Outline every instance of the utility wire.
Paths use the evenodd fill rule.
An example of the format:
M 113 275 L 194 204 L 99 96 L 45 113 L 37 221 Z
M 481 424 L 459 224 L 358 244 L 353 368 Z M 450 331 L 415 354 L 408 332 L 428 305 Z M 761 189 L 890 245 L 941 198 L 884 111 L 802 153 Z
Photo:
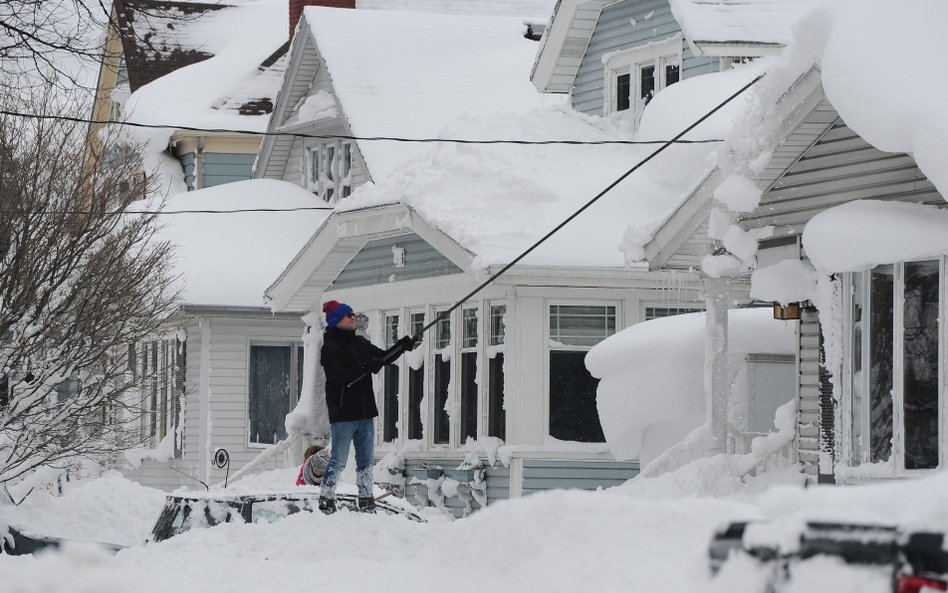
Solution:
M 415 342 L 419 341 L 425 332 L 446 317 L 472 297 L 496 280 L 557 232 L 591 206 L 630 175 L 674 143 L 684 135 L 696 127 L 760 80 L 765 74 L 760 74 L 741 88 L 698 119 L 670 140 L 666 142 L 619 177 L 581 207 L 538 240 L 518 256 L 459 300 L 448 309 L 440 313 L 412 337 Z M 348 384 L 349 388 L 370 374 L 366 372 Z
M 161 124 L 149 124 L 125 121 L 95 120 L 70 116 L 35 114 L 5 110 L 0 110 L 0 115 L 55 121 L 64 121 L 87 124 L 114 125 L 153 129 L 183 130 L 206 133 L 218 133 L 277 137 L 282 136 L 317 139 L 334 139 L 360 141 L 387 141 L 407 143 L 447 143 L 481 145 L 501 144 L 514 145 L 645 145 L 677 143 L 682 144 L 699 144 L 724 142 L 720 139 L 683 140 L 678 137 L 671 140 L 647 140 L 643 141 L 623 140 L 595 140 L 591 141 L 571 140 L 527 140 L 497 139 L 483 140 L 448 138 L 413 138 L 389 136 L 364 136 L 321 134 L 310 134 L 298 132 L 277 132 L 212 128 L 203 128 L 190 126 Z
M 316 206 L 312 207 L 301 207 L 281 209 L 273 208 L 255 208 L 224 210 L 178 210 L 170 211 L 128 210 L 103 212 L 74 210 L 56 211 L 44 211 L 44 213 L 51 214 L 78 215 L 100 215 L 104 216 L 123 215 L 157 215 L 200 214 L 231 214 L 264 212 L 269 213 L 312 211 L 329 211 L 334 210 L 334 206 Z M 0 210 L 4 214 L 22 214 L 22 211 L 10 210 Z

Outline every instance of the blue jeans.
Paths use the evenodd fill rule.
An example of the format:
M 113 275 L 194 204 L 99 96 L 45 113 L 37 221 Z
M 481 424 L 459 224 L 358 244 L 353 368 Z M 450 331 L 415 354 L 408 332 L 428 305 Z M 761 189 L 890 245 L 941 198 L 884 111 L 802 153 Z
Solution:
M 350 447 L 350 443 L 354 443 L 356 464 L 358 495 L 362 497 L 373 497 L 374 435 L 374 418 L 355 421 L 342 421 L 331 424 L 331 453 L 330 460 L 323 475 L 320 495 L 327 498 L 335 498 L 335 493 L 338 476 L 344 469 L 346 465 Z

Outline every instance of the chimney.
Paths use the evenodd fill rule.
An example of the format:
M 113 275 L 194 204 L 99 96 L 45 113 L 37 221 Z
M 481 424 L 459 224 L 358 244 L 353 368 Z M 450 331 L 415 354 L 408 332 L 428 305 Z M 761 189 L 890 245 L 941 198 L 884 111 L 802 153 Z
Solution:
M 292 39 L 297 25 L 302 15 L 303 8 L 307 6 L 318 6 L 355 9 L 356 0 L 289 0 L 289 37 Z

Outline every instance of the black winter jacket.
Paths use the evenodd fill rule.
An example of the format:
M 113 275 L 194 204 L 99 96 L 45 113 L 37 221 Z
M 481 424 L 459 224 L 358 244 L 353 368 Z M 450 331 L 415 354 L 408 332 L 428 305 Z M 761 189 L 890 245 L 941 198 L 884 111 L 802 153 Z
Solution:
M 326 330 L 321 351 L 321 361 L 326 377 L 326 398 L 330 423 L 369 419 L 378 416 L 371 374 L 367 374 L 350 388 L 346 386 L 364 373 L 377 373 L 382 367 L 386 352 L 372 344 L 368 340 L 352 331 L 333 327 Z

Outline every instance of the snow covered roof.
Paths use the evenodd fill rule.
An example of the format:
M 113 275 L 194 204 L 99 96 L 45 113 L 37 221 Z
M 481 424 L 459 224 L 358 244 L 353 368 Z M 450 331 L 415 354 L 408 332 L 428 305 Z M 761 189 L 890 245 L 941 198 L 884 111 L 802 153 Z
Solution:
M 176 214 L 159 217 L 163 227 L 158 235 L 176 245 L 175 270 L 183 279 L 182 301 L 190 305 L 242 306 L 264 306 L 263 292 L 328 215 L 328 211 L 308 210 L 291 212 L 254 212 L 227 214 Z M 163 207 L 164 212 L 203 210 L 282 209 L 317 207 L 325 205 L 318 197 L 294 184 L 275 180 L 248 180 L 181 194 L 171 197 Z
M 691 41 L 708 55 L 735 55 L 714 52 L 712 48 L 716 45 L 728 46 L 754 44 L 785 46 L 793 39 L 792 26 L 807 12 L 825 0 L 669 0 L 672 12 L 686 36 Z
M 543 100 L 529 82 L 527 76 L 537 45 L 524 37 L 525 26 L 522 18 L 469 16 L 306 7 L 304 15 L 318 50 L 328 70 L 337 100 L 355 136 L 437 137 L 447 123 L 462 115 L 475 116 L 493 113 L 522 112 L 541 105 Z M 426 150 L 427 145 L 390 142 L 360 142 L 359 148 L 374 180 L 382 180 L 407 159 Z
M 488 16 L 515 16 L 529 19 L 533 22 L 544 21 L 549 17 L 556 0 L 478 0 L 474 2 L 470 0 L 357 0 L 356 5 L 359 10 L 373 10 L 423 12 L 449 14 Z
M 200 48 L 200 53 L 211 57 L 178 68 L 146 84 L 132 93 L 125 105 L 126 119 L 133 122 L 209 128 L 266 130 L 268 114 L 280 83 L 285 60 L 275 60 L 274 53 L 287 42 L 287 13 L 285 0 L 257 0 L 245 4 L 206 11 L 177 24 L 166 33 L 149 37 L 155 47 L 170 48 L 170 55 L 175 55 L 179 48 Z M 184 6 L 202 6 L 196 4 L 180 3 Z
M 198 24 L 229 5 L 217 3 L 179 2 L 164 0 L 115 0 L 115 7 L 130 86 L 132 91 L 179 68 L 202 61 L 213 56 L 213 52 L 208 51 L 202 39 L 190 32 L 192 25 Z
M 463 145 L 444 143 L 430 148 L 427 153 L 407 163 L 383 183 L 364 186 L 336 206 L 340 212 L 399 202 L 406 204 L 476 257 L 475 266 L 505 265 L 655 149 L 657 145 Z M 635 239 L 650 232 L 707 172 L 711 164 L 706 161 L 717 143 L 674 145 L 629 177 L 523 260 L 523 264 L 545 266 L 621 267 L 640 258 L 637 253 L 624 251 L 624 243 L 635 244 Z M 620 141 L 632 139 L 631 121 L 621 116 L 614 118 L 589 117 L 563 108 L 536 109 L 524 115 L 504 114 L 480 117 L 463 116 L 443 131 L 452 137 L 536 140 Z M 647 108 L 635 140 L 664 140 L 672 137 L 753 77 L 761 66 L 756 64 L 728 71 L 691 78 L 661 91 Z M 743 104 L 739 99 L 689 133 L 686 139 L 719 139 L 740 112 Z

